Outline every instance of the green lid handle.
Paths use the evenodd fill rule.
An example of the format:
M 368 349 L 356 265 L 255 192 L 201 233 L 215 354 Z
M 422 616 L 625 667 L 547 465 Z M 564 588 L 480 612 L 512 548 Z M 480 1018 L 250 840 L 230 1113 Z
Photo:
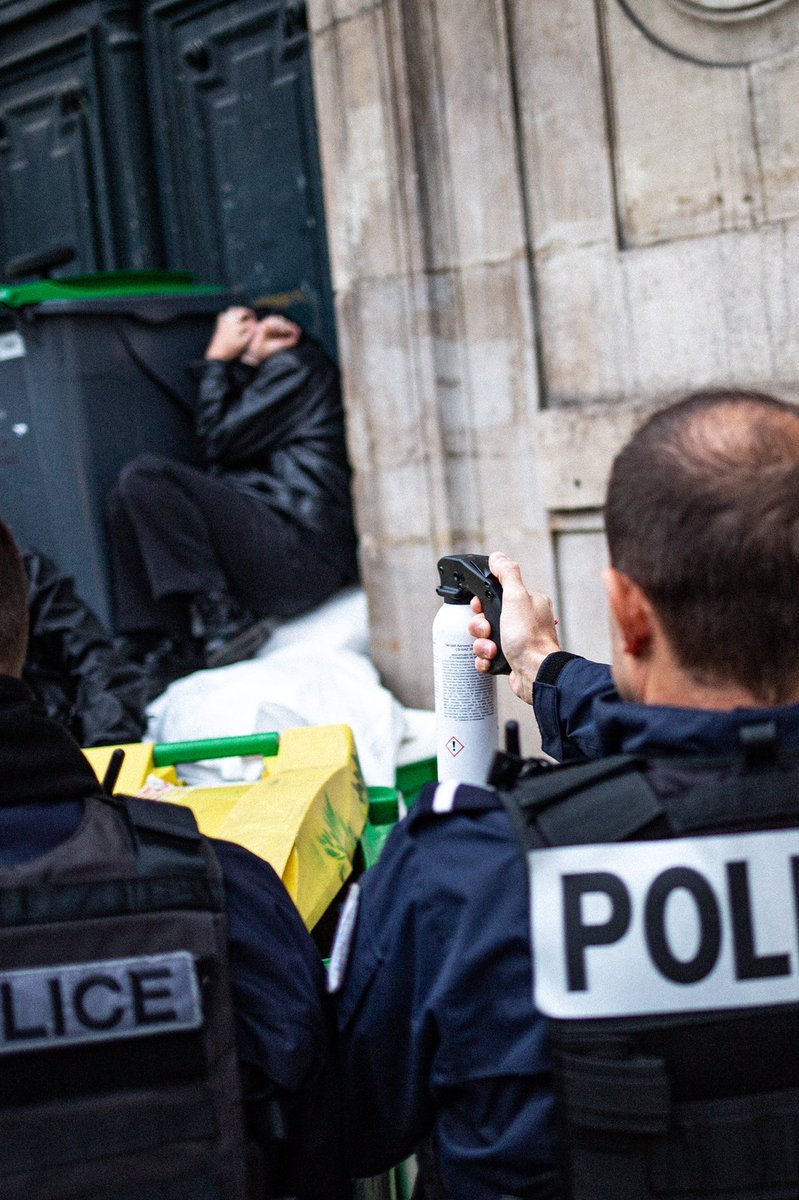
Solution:
M 278 732 L 264 732 L 234 737 L 213 738 L 187 741 L 155 744 L 153 748 L 153 763 L 155 767 L 163 767 L 180 763 L 195 762 L 206 759 L 253 755 L 274 756 L 278 754 L 280 737 Z
M 373 825 L 395 824 L 399 818 L 399 794 L 396 788 L 380 786 L 367 787 L 368 801 L 368 821 Z

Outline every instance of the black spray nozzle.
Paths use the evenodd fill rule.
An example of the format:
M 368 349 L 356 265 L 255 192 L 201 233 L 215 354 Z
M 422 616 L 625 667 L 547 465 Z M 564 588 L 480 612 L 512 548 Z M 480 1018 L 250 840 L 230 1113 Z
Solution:
M 502 587 L 498 580 L 489 570 L 488 556 L 479 554 L 445 556 L 438 560 L 440 583 L 436 590 L 446 603 L 468 604 L 473 596 L 479 597 L 485 615 L 491 627 L 491 639 L 496 643 L 498 652 L 491 665 L 490 674 L 509 674 L 511 669 L 502 651 L 500 639 L 500 620 L 502 604 Z

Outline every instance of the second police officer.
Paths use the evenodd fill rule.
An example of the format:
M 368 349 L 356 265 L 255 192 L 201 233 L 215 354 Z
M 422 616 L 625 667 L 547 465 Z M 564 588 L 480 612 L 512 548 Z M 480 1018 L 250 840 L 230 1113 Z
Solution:
M 201 836 L 189 808 L 106 794 L 69 731 L 43 713 L 21 676 L 28 644 L 28 581 L 21 555 L 7 526 L 0 522 L 0 1120 L 0 1195 L 6 1200 L 257 1200 L 289 1195 L 302 1200 L 330 1200 L 350 1193 L 341 1157 L 338 1097 L 321 959 L 285 888 L 271 867 L 238 845 Z

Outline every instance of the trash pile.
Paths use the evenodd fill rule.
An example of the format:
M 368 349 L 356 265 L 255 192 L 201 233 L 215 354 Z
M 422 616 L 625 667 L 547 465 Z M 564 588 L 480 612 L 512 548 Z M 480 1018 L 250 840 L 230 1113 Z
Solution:
M 281 623 L 254 658 L 212 670 L 199 671 L 174 682 L 148 706 L 147 739 L 158 743 L 237 735 L 266 730 L 282 731 L 312 725 L 347 724 L 353 732 L 364 779 L 368 786 L 393 785 L 397 766 L 434 755 L 434 713 L 405 707 L 383 686 L 369 656 L 368 611 L 365 593 L 358 587 L 349 587 L 304 616 Z M 227 758 L 180 765 L 180 778 L 193 785 L 257 780 L 263 768 L 263 759 Z

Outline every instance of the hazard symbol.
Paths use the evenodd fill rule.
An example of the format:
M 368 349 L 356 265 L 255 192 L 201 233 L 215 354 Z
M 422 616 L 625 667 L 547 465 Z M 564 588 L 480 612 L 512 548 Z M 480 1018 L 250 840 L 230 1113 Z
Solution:
M 446 742 L 447 748 L 453 757 L 457 756 L 464 748 L 463 744 L 460 740 L 453 736 Z

